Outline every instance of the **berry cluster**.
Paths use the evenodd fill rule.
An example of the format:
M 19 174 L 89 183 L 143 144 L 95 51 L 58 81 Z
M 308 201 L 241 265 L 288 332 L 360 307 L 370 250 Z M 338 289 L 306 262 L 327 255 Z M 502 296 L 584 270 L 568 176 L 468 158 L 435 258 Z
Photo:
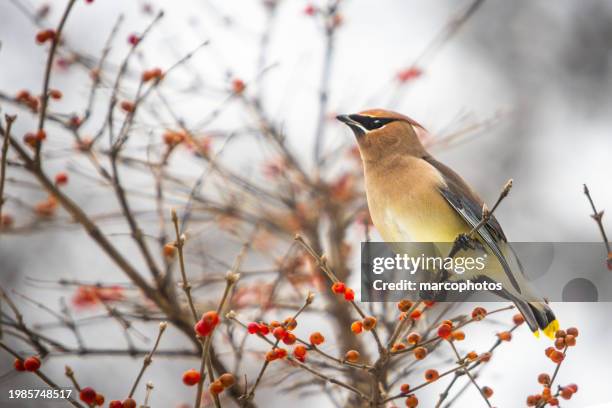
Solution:
M 347 287 L 343 282 L 338 281 L 333 283 L 331 289 L 334 293 L 339 294 L 343 294 L 346 301 L 354 301 L 355 297 L 355 293 L 354 293 L 353 289 Z

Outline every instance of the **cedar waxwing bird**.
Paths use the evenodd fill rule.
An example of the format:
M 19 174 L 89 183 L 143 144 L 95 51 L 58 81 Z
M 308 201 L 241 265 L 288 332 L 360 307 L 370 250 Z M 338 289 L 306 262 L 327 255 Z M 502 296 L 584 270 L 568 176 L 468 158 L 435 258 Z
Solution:
M 368 205 L 372 220 L 385 242 L 412 242 L 452 243 L 461 234 L 468 234 L 482 219 L 483 201 L 471 187 L 455 172 L 431 156 L 419 140 L 429 135 L 420 124 L 408 117 L 394 112 L 376 109 L 349 115 L 341 115 L 336 118 L 349 126 L 356 136 L 363 164 L 365 185 Z M 554 314 L 548 305 L 532 294 L 523 273 L 520 262 L 510 246 L 498 221 L 492 214 L 487 223 L 475 232 L 476 240 L 482 244 L 482 250 L 489 256 L 486 269 L 460 275 L 453 274 L 448 279 L 486 278 L 502 284 L 502 295 L 515 304 L 536 336 L 541 328 L 548 337 L 553 337 L 559 326 Z

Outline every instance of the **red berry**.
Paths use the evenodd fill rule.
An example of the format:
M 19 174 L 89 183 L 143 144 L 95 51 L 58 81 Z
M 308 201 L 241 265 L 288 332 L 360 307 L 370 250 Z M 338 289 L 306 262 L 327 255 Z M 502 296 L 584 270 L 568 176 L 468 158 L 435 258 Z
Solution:
M 28 357 L 24 362 L 23 364 L 26 371 L 28 371 L 33 372 L 38 370 L 41 366 L 41 362 L 39 358 L 35 356 L 31 356 L 33 357 Z
M 259 326 L 259 330 L 260 334 L 265 335 L 269 334 L 270 330 L 269 328 L 266 324 L 262 323 L 260 323 Z
M 402 83 L 404 83 L 417 78 L 421 76 L 422 74 L 422 70 L 416 67 L 409 67 L 411 68 L 404 69 L 398 72 L 397 77 L 398 81 Z
M 287 332 L 284 327 L 279 327 L 281 326 L 274 328 L 273 332 L 272 332 L 274 337 L 279 340 L 283 339 L 287 333 Z
M 129 101 L 122 101 L 120 105 L 121 108 L 124 112 L 129 113 L 133 113 L 135 109 L 135 106 L 133 102 Z
M 491 398 L 493 394 L 493 390 L 489 387 L 488 386 L 484 386 L 483 388 L 482 386 L 482 391 L 483 395 L 487 398 Z
M 196 370 L 195 369 L 192 369 L 188 370 L 183 373 L 182 380 L 185 385 L 192 386 L 198 384 L 200 381 L 201 377 L 200 373 Z
M 349 301 L 353 301 L 355 297 L 355 294 L 353 290 L 347 287 L 344 293 L 345 300 Z
M 133 46 L 137 45 L 139 43 L 140 39 L 140 38 L 138 35 L 134 34 L 130 34 L 128 37 L 128 43 Z
M 14 364 L 13 364 L 16 371 L 25 371 L 24 363 L 23 360 L 19 359 L 15 359 Z
M 550 355 L 549 357 L 554 363 L 559 364 L 564 360 L 565 356 L 563 353 L 557 350 L 554 350 Z
M 333 282 L 331 289 L 334 293 L 338 294 L 345 293 L 346 287 L 346 285 L 342 282 L 335 282 L 334 284 Z
M 564 399 L 568 400 L 572 398 L 573 392 L 569 389 L 566 387 L 565 387 L 560 390 L 560 394 L 559 395 Z
M 317 10 L 314 5 L 310 4 L 309 4 L 305 7 L 304 12 L 305 14 L 309 16 L 313 16 L 316 12 Z
M 402 384 L 400 387 L 400 391 L 405 394 L 406 394 L 410 391 L 410 387 L 409 384 Z
M 282 339 L 282 341 L 284 344 L 291 345 L 295 343 L 297 339 L 295 335 L 293 333 L 289 332 L 288 331 Z
M 252 334 L 256 334 L 260 333 L 260 328 L 259 324 L 255 322 L 252 322 L 248 324 L 247 329 L 248 333 Z
M 104 395 L 97 393 L 94 400 L 96 406 L 102 406 L 104 403 L 105 399 Z
M 122 408 L 122 402 L 118 400 L 111 400 L 109 404 L 109 408 Z
M 446 339 L 450 338 L 450 337 L 452 333 L 452 327 L 447 324 L 443 324 L 439 326 L 437 333 L 440 338 Z
M 68 176 L 65 172 L 61 172 L 57 174 L 56 173 L 55 180 L 56 185 L 64 185 L 68 183 Z
M 96 395 L 96 391 L 91 387 L 86 387 L 82 388 L 79 394 L 79 398 L 84 402 L 89 405 L 89 404 L 93 404 L 95 401 Z
M 415 311 L 411 312 L 410 317 L 412 320 L 417 320 L 422 316 L 422 312 L 419 310 L 413 310 Z

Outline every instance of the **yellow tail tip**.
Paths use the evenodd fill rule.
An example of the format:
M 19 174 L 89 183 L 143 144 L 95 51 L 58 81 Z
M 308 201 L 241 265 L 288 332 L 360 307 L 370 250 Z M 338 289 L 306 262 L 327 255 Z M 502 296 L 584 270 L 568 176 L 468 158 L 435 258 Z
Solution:
M 560 326 L 558 320 L 553 320 L 543 331 L 546 336 L 551 339 L 554 339 L 555 335 L 555 334 L 559 329 Z

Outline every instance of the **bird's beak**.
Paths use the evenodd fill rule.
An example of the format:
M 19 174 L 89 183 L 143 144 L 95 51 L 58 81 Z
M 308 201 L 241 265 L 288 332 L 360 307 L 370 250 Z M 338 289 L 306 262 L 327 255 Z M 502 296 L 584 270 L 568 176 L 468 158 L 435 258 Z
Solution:
M 337 115 L 336 119 L 344 123 L 348 126 L 353 130 L 354 134 L 359 137 L 364 135 L 365 134 L 365 130 L 361 124 L 357 121 L 350 117 L 354 115 Z

